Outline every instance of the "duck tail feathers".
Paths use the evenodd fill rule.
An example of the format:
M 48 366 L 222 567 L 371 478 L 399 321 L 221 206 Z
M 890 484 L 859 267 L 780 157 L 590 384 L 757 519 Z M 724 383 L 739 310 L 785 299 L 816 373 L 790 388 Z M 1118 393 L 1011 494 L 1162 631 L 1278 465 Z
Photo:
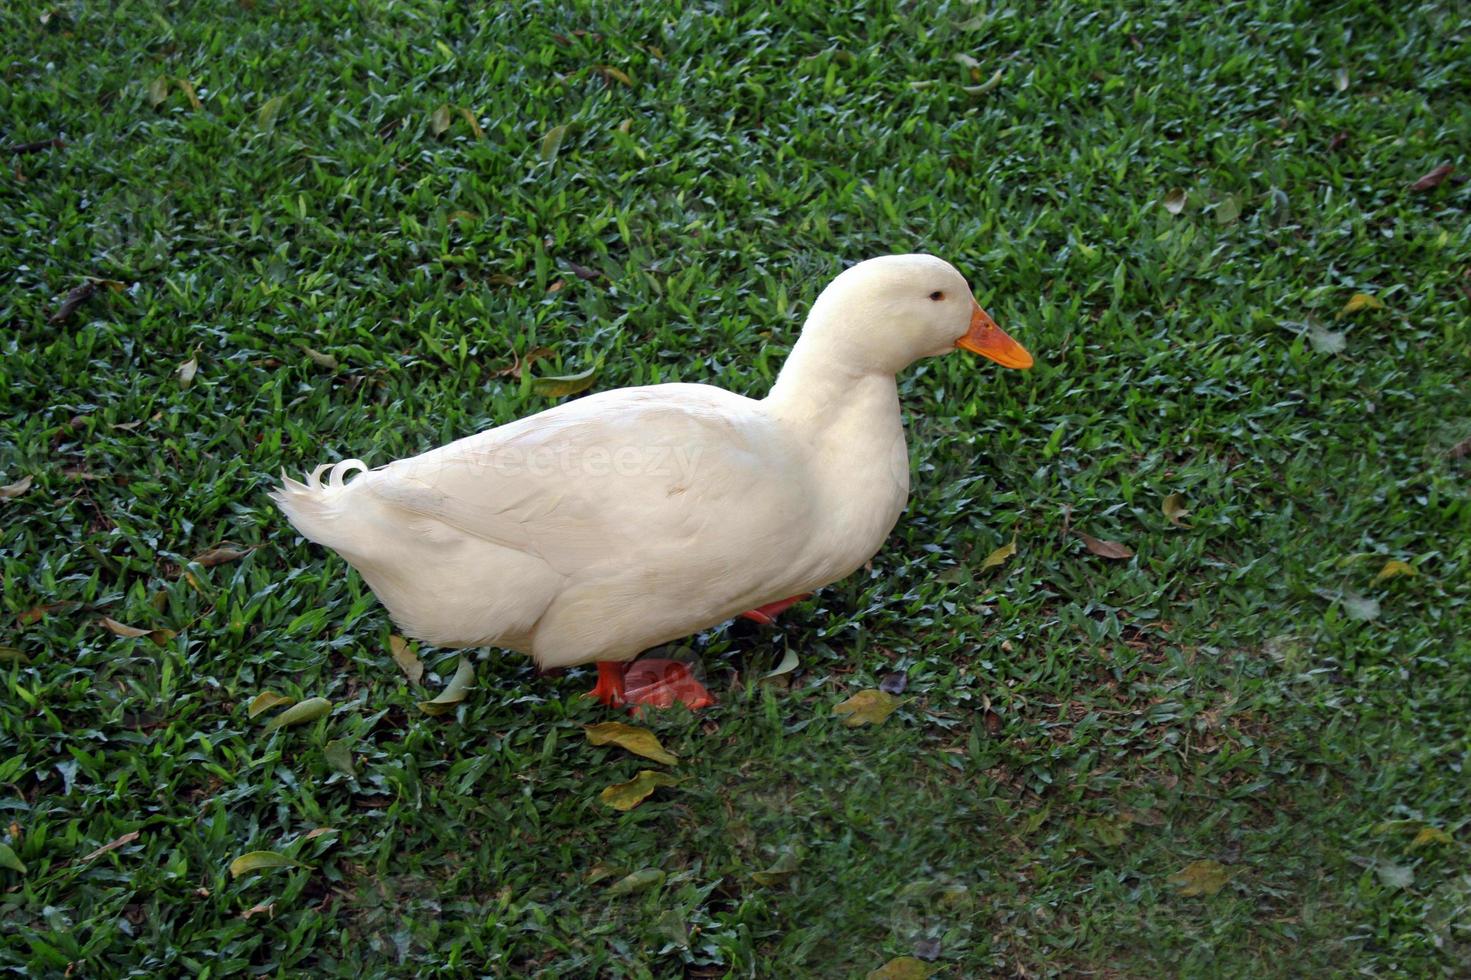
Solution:
M 343 498 L 362 482 L 361 478 L 350 483 L 347 478 L 350 473 L 367 473 L 370 469 L 360 459 L 347 459 L 334 463 L 326 463 L 315 468 L 302 483 L 282 473 L 282 486 L 269 494 L 298 531 L 309 540 L 336 549 L 342 543 L 339 539 L 350 536 L 350 529 L 343 527 Z

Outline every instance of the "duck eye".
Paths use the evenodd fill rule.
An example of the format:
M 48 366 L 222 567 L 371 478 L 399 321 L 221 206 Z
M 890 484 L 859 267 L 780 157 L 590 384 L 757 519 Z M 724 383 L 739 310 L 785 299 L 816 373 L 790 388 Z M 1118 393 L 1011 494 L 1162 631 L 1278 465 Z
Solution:
M 929 299 L 937 302 L 941 301 L 945 298 L 945 294 L 941 291 L 937 290 L 929 294 Z

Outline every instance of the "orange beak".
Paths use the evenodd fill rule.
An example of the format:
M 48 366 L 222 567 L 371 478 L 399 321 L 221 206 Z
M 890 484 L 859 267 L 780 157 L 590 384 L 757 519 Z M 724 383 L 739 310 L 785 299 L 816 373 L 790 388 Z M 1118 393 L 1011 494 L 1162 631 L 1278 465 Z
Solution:
M 1029 352 L 1002 330 L 978 304 L 974 308 L 968 331 L 956 341 L 955 346 L 984 356 L 1007 368 L 1026 369 L 1033 366 L 1034 361 Z

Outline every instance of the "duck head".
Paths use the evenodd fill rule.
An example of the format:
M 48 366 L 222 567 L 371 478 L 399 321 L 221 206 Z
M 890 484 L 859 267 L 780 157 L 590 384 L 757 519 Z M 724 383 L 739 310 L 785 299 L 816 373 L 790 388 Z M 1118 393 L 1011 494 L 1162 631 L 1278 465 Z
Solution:
M 1033 357 L 1018 343 L 1005 333 L 977 303 L 964 277 L 946 261 L 923 253 L 879 257 L 859 263 L 842 272 L 816 299 L 802 334 L 805 341 L 810 333 L 821 344 L 825 354 L 859 370 L 898 373 L 915 360 L 963 349 L 993 360 L 1004 367 L 1024 369 L 1033 366 Z

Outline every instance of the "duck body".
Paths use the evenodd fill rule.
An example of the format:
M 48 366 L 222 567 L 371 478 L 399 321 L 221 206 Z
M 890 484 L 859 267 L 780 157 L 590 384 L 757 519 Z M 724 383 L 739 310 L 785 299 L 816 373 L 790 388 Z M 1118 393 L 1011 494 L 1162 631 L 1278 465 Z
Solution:
M 601 392 L 372 470 L 355 460 L 319 467 L 306 483 L 288 479 L 272 496 L 302 535 L 336 551 L 360 573 L 405 634 L 445 647 L 498 646 L 528 654 L 543 668 L 632 660 L 642 651 L 846 577 L 876 553 L 902 513 L 908 494 L 908 459 L 894 374 L 916 358 L 967 346 L 1011 366 L 1030 366 L 1030 357 L 980 311 L 958 271 L 931 256 L 890 256 L 852 266 L 823 292 L 769 395 L 759 400 L 701 384 L 663 384 Z
M 405 634 L 444 647 L 498 646 L 531 655 L 542 669 L 633 658 L 640 652 L 789 596 L 813 591 L 848 575 L 875 554 L 901 514 L 908 493 L 908 461 L 893 381 L 877 385 L 836 425 L 817 427 L 783 415 L 775 406 L 707 385 L 663 384 L 599 393 L 347 479 L 288 484 L 275 498 L 303 535 L 336 551 L 359 571 Z

